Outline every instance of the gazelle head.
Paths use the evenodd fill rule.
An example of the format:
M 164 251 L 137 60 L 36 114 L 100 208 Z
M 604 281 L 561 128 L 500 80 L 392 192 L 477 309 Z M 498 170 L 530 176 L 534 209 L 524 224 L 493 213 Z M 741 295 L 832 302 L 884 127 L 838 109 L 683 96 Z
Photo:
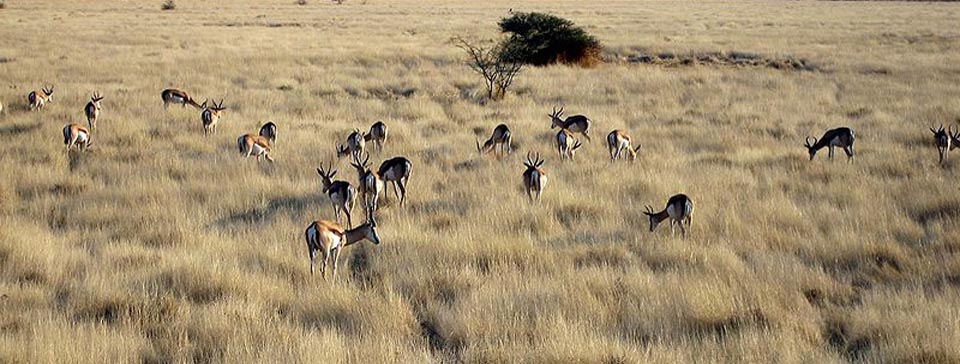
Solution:
M 483 154 L 488 152 L 492 149 L 494 144 L 493 139 L 490 139 L 481 145 L 478 138 L 476 138 L 476 146 L 479 154 Z
M 375 220 L 370 220 L 360 228 L 365 228 L 364 234 L 364 238 L 371 241 L 376 245 L 379 245 L 381 242 L 379 235 L 377 231 L 377 225 Z
M 357 171 L 361 179 L 365 173 L 369 170 L 369 154 L 366 155 L 363 161 L 361 161 L 358 159 L 350 163 Z
M 224 100 L 222 98 L 219 103 L 215 102 L 215 100 L 212 104 L 214 105 L 208 108 L 218 115 L 227 109 L 227 107 L 223 107 Z M 200 105 L 205 107 L 206 103 L 206 99 L 203 104 Z
M 528 152 L 526 161 L 524 163 L 528 170 L 536 169 L 543 165 L 544 161 L 541 157 L 539 153 L 534 153 Z
M 46 87 L 42 87 L 41 90 L 45 96 L 46 102 L 53 102 L 52 95 L 54 91 L 54 89 L 52 85 L 48 88 Z
M 805 141 L 804 147 L 805 146 L 808 150 L 809 156 L 811 161 L 813 160 L 818 150 L 819 149 L 814 146 L 817 144 L 817 139 L 808 136 Z M 811 140 L 812 138 L 813 142 L 811 143 L 810 139 Z
M 564 125 L 563 120 L 561 119 L 563 112 L 563 107 L 559 107 L 559 111 L 555 106 L 552 113 L 548 115 L 551 119 L 552 124 L 551 129 L 558 127 L 563 127 Z
M 941 124 L 938 129 L 930 128 L 929 129 L 933 134 L 934 138 L 938 145 L 944 145 L 944 146 L 948 145 L 950 136 L 952 136 L 952 127 L 949 134 L 944 128 L 942 124 Z
M 650 205 L 645 206 L 645 210 L 644 214 L 648 216 L 649 224 L 649 232 L 653 232 L 654 230 L 659 224 L 662 220 L 658 219 L 657 214 Z
M 338 158 L 342 158 L 346 156 L 351 154 L 351 153 L 350 149 L 346 146 L 342 144 L 338 144 L 336 148 L 336 154 Z
M 100 92 L 94 92 L 91 98 L 91 102 L 97 109 L 101 109 L 100 101 L 105 98 L 98 93 Z
M 333 166 L 332 162 L 330 167 L 325 169 L 322 163 L 318 169 L 317 167 L 317 172 L 321 177 L 322 182 L 323 186 L 322 191 L 323 193 L 327 193 L 331 186 L 333 182 L 332 178 L 336 175 L 337 171 L 335 170 L 331 170 Z

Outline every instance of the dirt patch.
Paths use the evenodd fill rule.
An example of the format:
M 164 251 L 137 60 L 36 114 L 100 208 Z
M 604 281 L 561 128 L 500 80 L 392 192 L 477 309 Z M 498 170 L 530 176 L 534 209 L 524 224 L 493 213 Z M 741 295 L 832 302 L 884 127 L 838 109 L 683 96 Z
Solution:
M 819 72 L 823 69 L 807 59 L 790 56 L 778 57 L 773 57 L 747 52 L 729 51 L 731 52 L 704 52 L 684 53 L 662 52 L 642 52 L 632 55 L 616 55 L 615 59 L 622 63 L 636 63 L 657 65 L 667 67 L 698 66 L 719 66 L 745 68 L 771 68 L 783 70 L 814 72 Z

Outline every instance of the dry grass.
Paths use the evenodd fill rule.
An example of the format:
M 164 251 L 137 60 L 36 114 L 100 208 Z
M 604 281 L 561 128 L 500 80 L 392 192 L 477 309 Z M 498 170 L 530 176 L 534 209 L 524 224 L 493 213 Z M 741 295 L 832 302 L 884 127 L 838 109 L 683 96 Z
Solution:
M 33 0 L 4 10 L 0 35 L 1 74 L 0 161 L 0 363 L 430 362 L 659 363 L 960 363 L 960 194 L 960 153 L 940 169 L 927 127 L 960 117 L 960 34 L 954 29 L 960 6 L 948 4 L 797 2 L 610 2 L 602 8 L 577 1 L 376 1 L 296 5 L 294 1 L 188 1 L 165 13 L 152 1 Z M 510 9 L 548 12 L 576 21 L 610 47 L 609 54 L 741 52 L 808 59 L 823 70 L 814 72 L 711 66 L 675 67 L 612 63 L 589 69 L 560 67 L 532 68 L 519 75 L 514 94 L 499 103 L 481 103 L 481 84 L 460 61 L 461 52 L 445 41 L 457 34 L 494 35 L 495 21 Z M 302 232 L 311 219 L 333 217 L 314 171 L 354 127 L 366 127 L 382 118 L 392 130 L 383 158 L 403 154 L 414 162 L 409 206 L 386 205 L 379 220 L 383 245 L 365 244 L 348 248 L 337 283 L 310 277 Z M 582 148 L 575 163 L 558 163 L 546 114 L 558 103 L 594 119 L 594 141 Z M 642 205 L 661 205 L 670 194 L 683 191 L 697 204 L 692 238 L 674 240 L 664 229 L 648 234 Z M 841 124 L 857 130 L 859 155 L 854 163 L 807 161 L 802 139 Z M 198 111 L 160 106 L 159 92 L 174 85 L 204 98 L 225 98 L 228 109 L 214 138 L 202 138 Z M 82 155 L 64 153 L 59 140 L 63 124 L 82 119 L 82 107 L 94 89 L 106 96 L 92 151 Z M 281 127 L 275 165 L 238 159 L 234 139 L 270 119 Z M 543 151 L 550 179 L 542 206 L 528 206 L 520 189 L 521 153 Z M 476 157 L 473 139 L 502 121 L 511 124 L 518 153 L 502 161 Z M 601 136 L 615 128 L 625 128 L 644 145 L 636 164 L 607 163 Z M 25 95 L 45 82 L 56 85 L 55 102 L 41 113 L 26 112 Z M 343 161 L 340 175 L 356 178 Z

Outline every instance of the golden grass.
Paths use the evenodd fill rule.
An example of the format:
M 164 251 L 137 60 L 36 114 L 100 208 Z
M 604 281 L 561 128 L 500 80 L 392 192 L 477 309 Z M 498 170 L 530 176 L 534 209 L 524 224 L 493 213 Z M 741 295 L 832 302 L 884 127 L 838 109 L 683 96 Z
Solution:
M 348 1 L 344 3 L 279 1 L 179 1 L 176 11 L 160 11 L 160 1 L 9 1 L 0 18 L 0 103 L 0 327 L 0 362 L 27 363 L 415 362 L 676 363 L 960 363 L 960 198 L 957 194 L 958 154 L 940 169 L 927 127 L 960 117 L 960 46 L 955 26 L 960 7 L 950 4 L 795 2 L 607 2 L 602 6 L 575 1 Z M 446 41 L 453 35 L 495 36 L 495 21 L 509 10 L 553 12 L 584 26 L 607 46 L 608 55 L 734 51 L 810 59 L 822 72 L 703 66 L 667 68 L 612 62 L 590 69 L 554 67 L 526 69 L 505 101 L 482 103 L 481 82 L 460 62 L 461 52 Z M 391 127 L 386 151 L 373 160 L 404 154 L 414 165 L 407 208 L 387 203 L 378 219 L 383 245 L 363 244 L 346 249 L 336 283 L 309 276 L 303 231 L 311 219 L 333 217 L 313 168 L 333 158 L 334 147 L 355 127 L 365 128 L 380 118 Z M 592 137 L 571 164 L 556 159 L 547 114 L 556 103 L 595 119 Z M 691 238 L 672 238 L 664 227 L 649 234 L 642 205 L 660 206 L 674 193 L 687 192 L 696 205 Z M 215 136 L 203 139 L 198 111 L 176 107 L 163 110 L 158 93 L 165 87 L 181 87 L 202 98 L 225 98 L 228 108 Z M 857 161 L 807 161 L 802 139 L 842 124 L 857 130 Z M 81 122 L 83 106 L 95 89 L 106 97 L 90 153 L 64 153 L 59 132 L 66 122 Z M 281 127 L 273 165 L 238 158 L 234 140 L 269 119 Z M 530 150 L 544 153 L 549 180 L 541 207 L 528 205 L 520 187 L 521 155 Z M 516 153 L 502 161 L 477 157 L 473 141 L 503 121 L 513 128 Z M 613 128 L 624 128 L 643 145 L 637 163 L 608 163 L 602 137 Z M 45 83 L 56 85 L 55 101 L 41 113 L 26 112 L 25 94 Z M 341 160 L 339 176 L 355 182 L 355 173 Z

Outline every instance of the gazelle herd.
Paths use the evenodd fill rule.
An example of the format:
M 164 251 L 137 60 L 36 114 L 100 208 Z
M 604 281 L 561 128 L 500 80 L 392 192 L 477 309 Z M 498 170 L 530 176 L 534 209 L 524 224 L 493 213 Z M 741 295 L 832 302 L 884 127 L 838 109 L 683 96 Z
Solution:
M 399 206 L 403 207 L 407 199 L 408 185 L 413 166 L 409 159 L 399 156 L 385 159 L 376 170 L 371 169 L 370 154 L 366 147 L 369 141 L 378 154 L 383 152 L 388 133 L 387 125 L 382 121 L 377 121 L 365 132 L 355 128 L 348 136 L 345 143 L 336 145 L 335 155 L 340 158 L 349 156 L 357 177 L 356 187 L 346 180 L 333 180 L 338 172 L 333 163 L 315 169 L 321 180 L 321 191 L 332 204 L 335 221 L 319 220 L 311 222 L 305 233 L 312 275 L 317 251 L 321 252 L 322 260 L 320 271 L 324 276 L 329 257 L 333 260 L 333 276 L 336 276 L 338 256 L 344 247 L 366 239 L 380 245 L 376 219 L 381 199 L 388 201 L 387 183 L 392 184 Z M 589 132 L 592 120 L 582 114 L 563 118 L 564 109 L 555 107 L 550 115 L 551 129 L 559 128 L 555 141 L 560 161 L 573 160 L 576 152 L 583 146 L 578 137 L 582 136 L 589 142 Z M 678 194 L 669 198 L 664 208 L 658 212 L 648 205 L 643 213 L 647 216 L 651 233 L 663 221 L 669 221 L 672 234 L 677 226 L 684 238 L 692 226 L 693 201 L 686 194 Z M 66 150 L 86 151 L 92 144 L 92 132 L 101 116 L 103 95 L 95 91 L 83 110 L 88 126 L 70 122 L 62 128 L 63 142 Z M 223 101 L 198 103 L 185 92 L 177 89 L 165 89 L 160 93 L 165 110 L 171 104 L 190 105 L 199 110 L 205 138 L 213 135 L 226 108 Z M 271 121 L 262 125 L 257 134 L 245 134 L 236 139 L 240 156 L 275 162 L 270 152 L 277 141 L 278 125 Z M 851 128 L 841 127 L 826 131 L 819 139 L 807 136 L 804 145 L 811 161 L 819 150 L 827 147 L 831 161 L 836 147 L 843 149 L 849 161 L 853 161 L 856 136 Z M 528 152 L 523 163 L 522 187 L 531 203 L 540 204 L 547 183 L 547 174 L 544 168 L 545 160 L 537 152 Z M 635 161 L 640 150 L 640 143 L 622 130 L 616 128 L 607 135 L 607 149 L 612 162 L 624 158 Z M 485 142 L 476 141 L 477 152 L 482 155 L 492 152 L 501 158 L 512 153 L 513 133 L 507 124 L 498 124 Z M 931 128 L 941 164 L 945 163 L 948 152 L 960 146 L 960 130 L 946 129 L 942 125 L 937 129 Z M 31 91 L 27 96 L 27 105 L 30 110 L 41 111 L 52 102 L 53 88 L 44 86 L 38 91 Z M 358 196 L 363 206 L 366 222 L 354 227 L 353 212 Z M 345 217 L 346 225 L 341 225 L 341 216 Z

